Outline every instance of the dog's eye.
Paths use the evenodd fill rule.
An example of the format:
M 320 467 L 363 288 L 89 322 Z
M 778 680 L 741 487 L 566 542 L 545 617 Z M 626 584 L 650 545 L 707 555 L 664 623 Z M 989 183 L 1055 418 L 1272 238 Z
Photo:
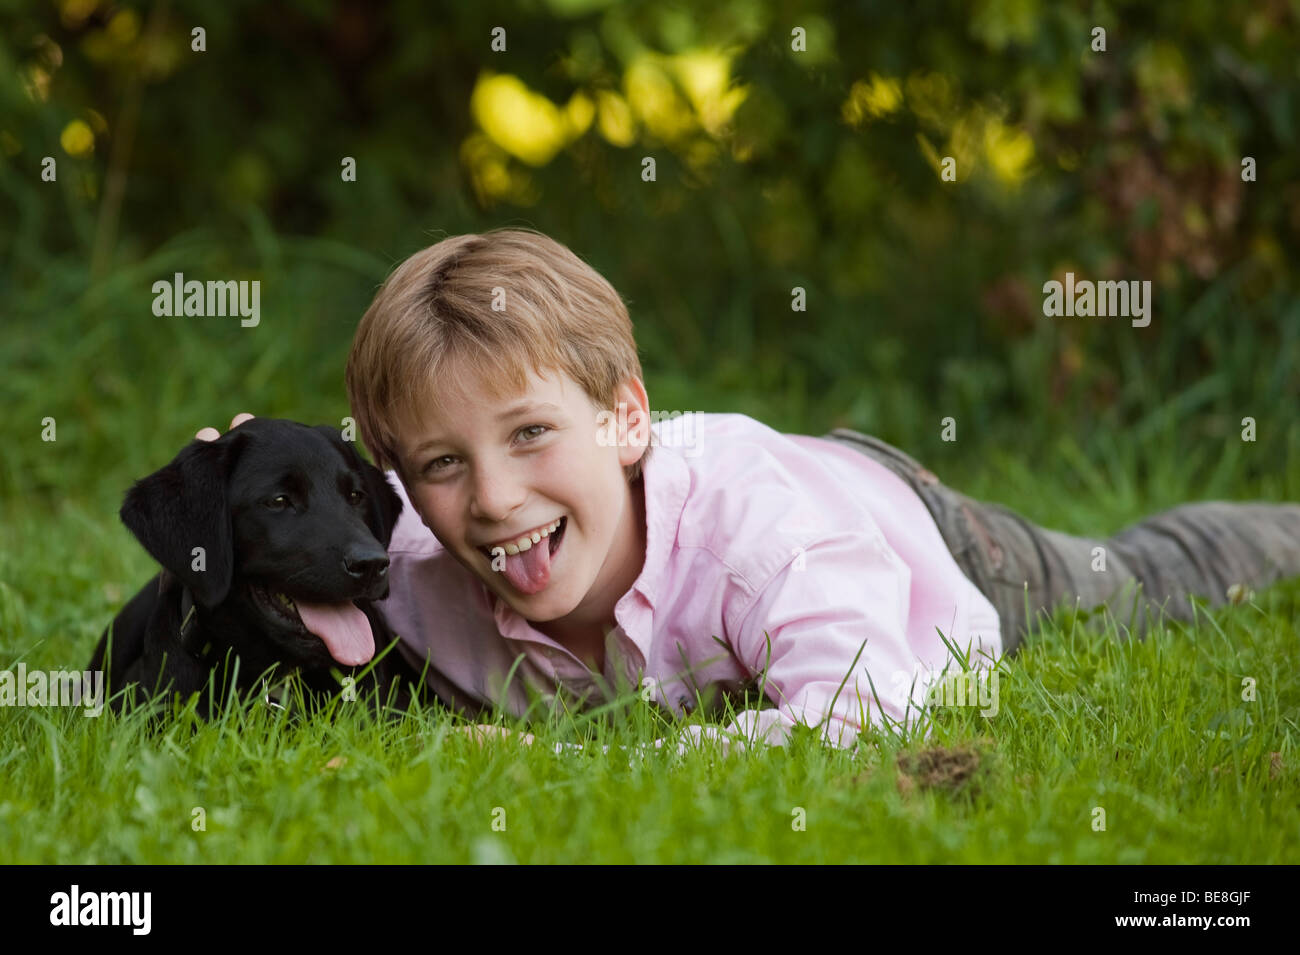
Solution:
M 290 505 L 289 498 L 285 495 L 281 494 L 264 502 L 266 507 L 277 510 L 284 509 Z
M 365 495 L 362 491 L 354 490 L 349 493 L 348 498 L 349 503 L 353 505 L 358 505 L 365 499 Z

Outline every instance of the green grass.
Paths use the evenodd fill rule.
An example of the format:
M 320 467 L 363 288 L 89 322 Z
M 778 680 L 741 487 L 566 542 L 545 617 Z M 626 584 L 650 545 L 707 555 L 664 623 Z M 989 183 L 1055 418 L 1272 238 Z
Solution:
M 1271 863 L 1300 861 L 1296 742 L 1300 734 L 1300 685 L 1296 673 L 1300 580 L 1261 591 L 1253 602 L 1209 612 L 1193 626 L 1172 624 L 1145 641 L 1123 640 L 1111 620 L 1063 609 L 1000 672 L 1000 712 L 988 720 L 969 708 L 941 708 L 907 732 L 873 732 L 855 752 L 823 749 L 810 735 L 774 749 L 722 753 L 710 744 L 678 754 L 679 723 L 668 723 L 635 698 L 597 715 L 566 714 L 529 723 L 536 745 L 499 740 L 482 747 L 455 731 L 453 718 L 436 710 L 381 724 L 356 705 L 310 720 L 251 703 L 205 725 L 184 711 L 160 733 L 150 734 L 139 716 L 86 718 L 76 709 L 0 709 L 0 859 L 32 863 L 207 862 L 974 862 Z M 0 667 L 82 668 L 103 626 L 151 570 L 149 560 L 110 519 L 71 501 L 48 513 L 6 505 L 0 518 L 8 545 L 0 555 Z M 553 752 L 556 741 L 594 743 L 584 751 Z M 1246 677 L 1255 681 L 1255 701 L 1241 699 Z M 1105 809 L 1105 831 L 1093 831 L 1095 808 Z M 658 752 L 638 747 L 659 737 L 670 741 Z M 195 808 L 204 810 L 206 829 L 194 830 Z M 801 807 L 807 828 L 792 827 Z
M 567 715 L 529 725 L 538 745 L 497 742 L 480 749 L 438 711 L 377 725 L 357 706 L 308 722 L 256 704 L 201 726 L 183 713 L 162 734 L 149 734 L 138 717 L 87 719 L 75 710 L 0 708 L 0 860 L 15 862 L 854 862 L 1264 863 L 1300 861 L 1300 800 L 1297 793 L 1299 580 L 1135 642 L 1124 640 L 1109 620 L 1062 610 L 1000 673 L 1000 712 L 986 720 L 970 709 L 936 709 L 926 735 L 875 733 L 854 752 L 826 750 L 803 736 L 781 750 L 676 753 L 680 730 L 633 699 L 598 716 Z M 244 332 L 231 322 L 150 320 L 149 281 L 174 270 L 217 273 L 212 244 L 184 235 L 147 261 L 90 291 L 52 264 L 49 294 L 11 304 L 0 375 L 0 668 L 82 669 L 104 627 L 156 567 L 115 517 L 127 486 L 166 462 L 203 424 L 223 427 L 238 410 L 324 423 L 347 413 L 341 373 L 351 331 L 387 263 L 321 242 L 271 240 L 260 328 Z M 1068 532 L 1102 535 L 1180 501 L 1211 499 L 1300 500 L 1300 431 L 1292 394 L 1266 375 L 1293 365 L 1291 340 L 1268 365 L 1248 349 L 1224 353 L 1215 377 L 1176 387 L 1126 371 L 1144 395 L 1142 420 L 1070 422 L 1045 406 L 1022 418 L 992 405 L 949 446 L 933 440 L 950 402 L 880 368 L 816 395 L 793 370 L 747 370 L 721 361 L 715 378 L 695 380 L 652 371 L 672 366 L 671 355 L 647 355 L 647 386 L 656 409 L 743 411 L 784 430 L 822 433 L 838 423 L 874 431 L 916 455 L 949 484 L 975 497 L 1003 502 L 1036 522 Z M 1051 353 L 1017 352 L 1026 380 L 1052 381 Z M 1247 408 L 1227 398 L 1226 383 L 1258 382 Z M 1237 422 L 1248 413 L 1259 420 L 1259 441 L 1242 443 Z M 58 441 L 39 439 L 46 415 L 58 421 Z M 553 752 L 556 741 L 593 743 L 589 750 Z M 663 750 L 627 756 L 658 737 L 671 741 Z M 195 807 L 205 810 L 206 830 L 192 829 Z M 1246 678 L 1255 681 L 1256 699 L 1241 699 Z M 1106 829 L 1093 831 L 1096 808 L 1105 809 Z M 791 827 L 798 807 L 807 817 L 803 832 Z M 1207 324 L 1233 325 L 1228 309 Z

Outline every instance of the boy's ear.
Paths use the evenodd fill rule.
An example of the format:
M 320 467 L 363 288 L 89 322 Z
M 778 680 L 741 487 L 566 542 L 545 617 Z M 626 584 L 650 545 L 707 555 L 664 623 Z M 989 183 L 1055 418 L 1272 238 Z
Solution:
M 339 429 L 322 424 L 319 429 L 342 447 L 344 454 L 350 465 L 361 476 L 368 503 L 366 521 L 368 527 L 382 546 L 387 549 L 399 515 L 403 506 L 401 498 L 389 483 L 384 472 L 364 459 L 351 441 L 344 440 Z
M 214 442 L 195 440 L 185 447 L 170 464 L 136 483 L 129 490 L 120 511 L 121 520 L 147 550 L 163 566 L 192 591 L 196 601 L 208 609 L 222 602 L 229 593 L 233 575 L 233 533 L 228 494 L 229 477 L 246 437 L 233 430 Z M 203 548 L 200 556 L 194 548 Z

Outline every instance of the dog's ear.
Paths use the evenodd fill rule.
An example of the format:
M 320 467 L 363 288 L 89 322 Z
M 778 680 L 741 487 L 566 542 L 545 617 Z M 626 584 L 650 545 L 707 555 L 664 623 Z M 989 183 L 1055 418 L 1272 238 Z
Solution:
M 228 480 L 244 438 L 233 430 L 214 442 L 195 440 L 185 447 L 170 464 L 136 483 L 129 489 L 119 514 L 123 522 L 149 553 L 191 590 L 197 602 L 210 609 L 223 601 L 230 591 L 233 573 L 233 532 L 228 493 Z M 202 555 L 195 554 L 195 548 L 202 548 Z
M 401 498 L 388 481 L 385 472 L 361 458 L 354 448 L 353 453 L 359 461 L 369 505 L 367 524 L 383 547 L 388 548 L 399 515 L 403 506 Z
M 367 500 L 366 524 L 382 546 L 387 549 L 399 515 L 403 506 L 401 498 L 388 481 L 384 472 L 364 459 L 360 454 L 353 443 L 343 439 L 340 430 L 327 425 L 322 425 L 317 427 L 343 449 L 344 455 L 349 464 L 361 477 Z

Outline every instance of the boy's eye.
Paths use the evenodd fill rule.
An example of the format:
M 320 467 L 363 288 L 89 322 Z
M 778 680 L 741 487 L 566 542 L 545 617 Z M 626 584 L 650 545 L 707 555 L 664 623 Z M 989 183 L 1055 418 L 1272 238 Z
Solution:
M 454 460 L 454 456 L 448 455 L 443 455 L 428 462 L 425 466 L 422 472 L 425 476 L 445 469 L 445 467 L 438 467 L 439 462 Z M 517 433 L 521 435 L 527 432 L 537 432 L 532 437 L 526 440 L 534 440 L 542 434 L 550 430 L 548 426 L 542 425 L 530 425 L 520 429 Z

